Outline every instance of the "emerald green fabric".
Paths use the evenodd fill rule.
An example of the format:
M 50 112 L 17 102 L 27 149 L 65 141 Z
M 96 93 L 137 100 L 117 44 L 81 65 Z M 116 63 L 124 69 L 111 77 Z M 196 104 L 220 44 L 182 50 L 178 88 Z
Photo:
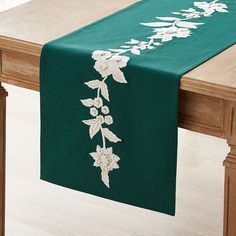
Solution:
M 153 28 L 140 24 L 159 21 L 156 17 L 179 16 L 171 13 L 194 7 L 194 1 L 184 0 L 145 0 L 137 3 L 127 8 L 63 37 L 48 43 L 43 48 L 41 58 L 40 78 L 41 108 L 41 179 L 63 186 L 113 200 L 173 215 L 175 210 L 176 177 L 178 110 L 178 94 L 180 78 L 183 74 L 212 57 L 236 42 L 236 2 L 232 0 L 225 0 L 219 1 L 228 6 L 228 13 L 215 11 L 212 16 L 199 19 L 191 19 L 191 22 L 206 23 L 202 25 L 197 25 L 197 29 L 191 29 L 192 33 L 190 37 L 184 38 L 174 38 L 170 41 L 166 42 L 156 50 L 143 50 L 139 56 L 131 53 L 126 54 L 130 59 L 127 66 L 122 70 L 128 83 L 124 84 L 118 83 L 111 79 L 107 81 L 110 95 L 110 102 L 103 101 L 109 106 L 114 122 L 111 129 L 123 142 L 107 143 L 112 146 L 115 154 L 120 157 L 119 168 L 109 172 L 110 182 L 110 188 L 106 187 L 101 180 L 101 169 L 93 166 L 94 159 L 88 154 L 95 151 L 97 145 L 101 145 L 101 138 L 98 134 L 91 140 L 89 136 L 88 127 L 81 121 L 91 118 L 88 107 L 83 106 L 80 100 L 94 97 L 94 90 L 87 87 L 84 83 L 96 79 L 101 80 L 100 74 L 93 68 L 95 62 L 92 58 L 92 53 L 97 50 L 106 50 L 119 47 L 132 39 L 142 40 L 153 35 Z

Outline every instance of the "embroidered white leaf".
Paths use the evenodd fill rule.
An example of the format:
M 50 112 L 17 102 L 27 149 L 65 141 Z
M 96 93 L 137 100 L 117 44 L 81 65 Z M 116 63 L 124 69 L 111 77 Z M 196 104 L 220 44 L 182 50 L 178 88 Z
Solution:
M 220 12 L 224 13 L 228 13 L 228 10 L 221 8 L 217 8 L 217 11 Z
M 179 20 L 179 18 L 173 17 L 155 17 L 158 19 L 165 21 L 174 21 Z
M 122 49 L 108 49 L 111 51 L 117 53 L 123 53 L 127 51 L 123 49 Z
M 154 42 L 153 45 L 158 46 L 160 46 L 162 44 L 158 42 Z
M 85 124 L 90 126 L 96 123 L 98 121 L 95 119 L 91 119 L 87 120 L 83 120 L 82 122 Z
M 165 22 L 153 22 L 149 23 L 140 23 L 145 26 L 156 27 L 171 26 L 172 24 L 173 23 Z
M 99 80 L 94 80 L 84 83 L 89 87 L 93 89 L 99 88 L 100 86 L 101 81 Z
M 176 12 L 171 12 L 171 13 L 176 15 L 180 15 L 182 13 Z
M 100 122 L 95 122 L 97 123 L 92 124 L 89 129 L 90 138 L 92 139 L 98 132 L 99 131 L 101 127 L 99 123 Z
M 197 29 L 196 28 L 198 27 L 195 25 L 201 25 L 205 23 L 197 23 L 189 22 L 179 21 L 181 22 L 177 22 L 176 25 L 180 27 L 189 28 Z
M 151 50 L 157 49 L 153 46 L 148 46 L 147 48 Z
M 206 9 L 204 15 L 204 16 L 209 17 L 215 12 L 215 10 L 210 8 L 208 9 Z
M 85 100 L 81 100 L 82 104 L 87 107 L 92 107 L 94 103 L 93 99 L 83 99 Z
M 196 10 L 192 8 L 188 8 L 190 9 L 182 10 L 184 12 L 191 13 L 196 11 Z
M 127 49 L 131 47 L 131 46 L 126 45 L 122 45 L 121 48 L 126 48 Z
M 126 79 L 125 78 L 124 74 L 121 70 L 117 69 L 116 71 L 113 71 L 112 75 L 114 80 L 120 83 L 127 83 Z
M 103 128 L 103 133 L 106 138 L 110 141 L 115 143 L 121 141 L 121 139 L 120 139 L 111 131 L 107 128 Z
M 138 44 L 140 42 L 138 40 L 132 39 L 131 40 L 131 41 L 125 43 L 130 44 Z
M 109 188 L 110 188 L 109 183 L 109 178 L 108 171 L 102 170 L 101 174 L 101 178 L 104 184 Z
M 101 85 L 101 93 L 105 99 L 109 101 L 109 94 L 107 84 L 104 82 L 102 82 Z

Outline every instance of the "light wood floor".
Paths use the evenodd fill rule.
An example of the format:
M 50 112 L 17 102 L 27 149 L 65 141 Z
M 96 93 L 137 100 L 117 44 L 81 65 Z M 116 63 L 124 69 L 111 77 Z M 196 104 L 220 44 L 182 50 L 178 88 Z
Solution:
M 228 151 L 225 141 L 207 136 L 180 129 L 178 166 L 177 205 L 177 217 L 170 217 L 158 213 L 121 204 L 88 195 L 46 183 L 39 180 L 39 94 L 34 92 L 9 86 L 5 86 L 9 92 L 7 116 L 7 222 L 7 236 L 222 236 L 223 192 L 223 171 L 222 162 Z

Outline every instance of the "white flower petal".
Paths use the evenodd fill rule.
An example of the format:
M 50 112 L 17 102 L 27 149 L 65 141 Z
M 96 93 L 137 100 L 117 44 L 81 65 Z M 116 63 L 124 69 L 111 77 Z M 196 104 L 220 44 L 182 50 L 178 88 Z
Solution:
M 113 168 L 115 169 L 119 169 L 119 165 L 116 163 L 114 163 Z
M 100 167 L 99 164 L 98 160 L 97 162 L 96 160 L 93 165 L 95 167 Z
M 106 153 L 109 154 L 113 154 L 113 149 L 114 148 L 110 147 L 106 149 Z
M 93 157 L 94 161 L 95 160 L 99 157 L 98 156 L 96 152 L 93 152 L 89 154 Z
M 102 149 L 99 145 L 97 145 L 96 150 L 99 154 L 100 153 Z
M 114 158 L 117 163 L 120 159 L 117 155 L 114 155 Z

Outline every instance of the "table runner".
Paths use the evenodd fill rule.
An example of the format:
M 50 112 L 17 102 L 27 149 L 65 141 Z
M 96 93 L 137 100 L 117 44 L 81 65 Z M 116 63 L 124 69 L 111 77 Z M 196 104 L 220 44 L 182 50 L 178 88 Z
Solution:
M 236 14 L 236 3 L 232 0 L 226 0 L 206 2 L 197 2 L 186 0 L 177 1 L 173 0 L 144 0 L 114 14 L 58 39 L 44 45 L 41 56 L 40 79 L 41 109 L 41 179 L 67 187 L 113 200 L 173 215 L 175 214 L 176 173 L 178 110 L 178 92 L 180 79 L 183 74 L 235 43 L 236 39 L 236 26 L 235 22 Z

